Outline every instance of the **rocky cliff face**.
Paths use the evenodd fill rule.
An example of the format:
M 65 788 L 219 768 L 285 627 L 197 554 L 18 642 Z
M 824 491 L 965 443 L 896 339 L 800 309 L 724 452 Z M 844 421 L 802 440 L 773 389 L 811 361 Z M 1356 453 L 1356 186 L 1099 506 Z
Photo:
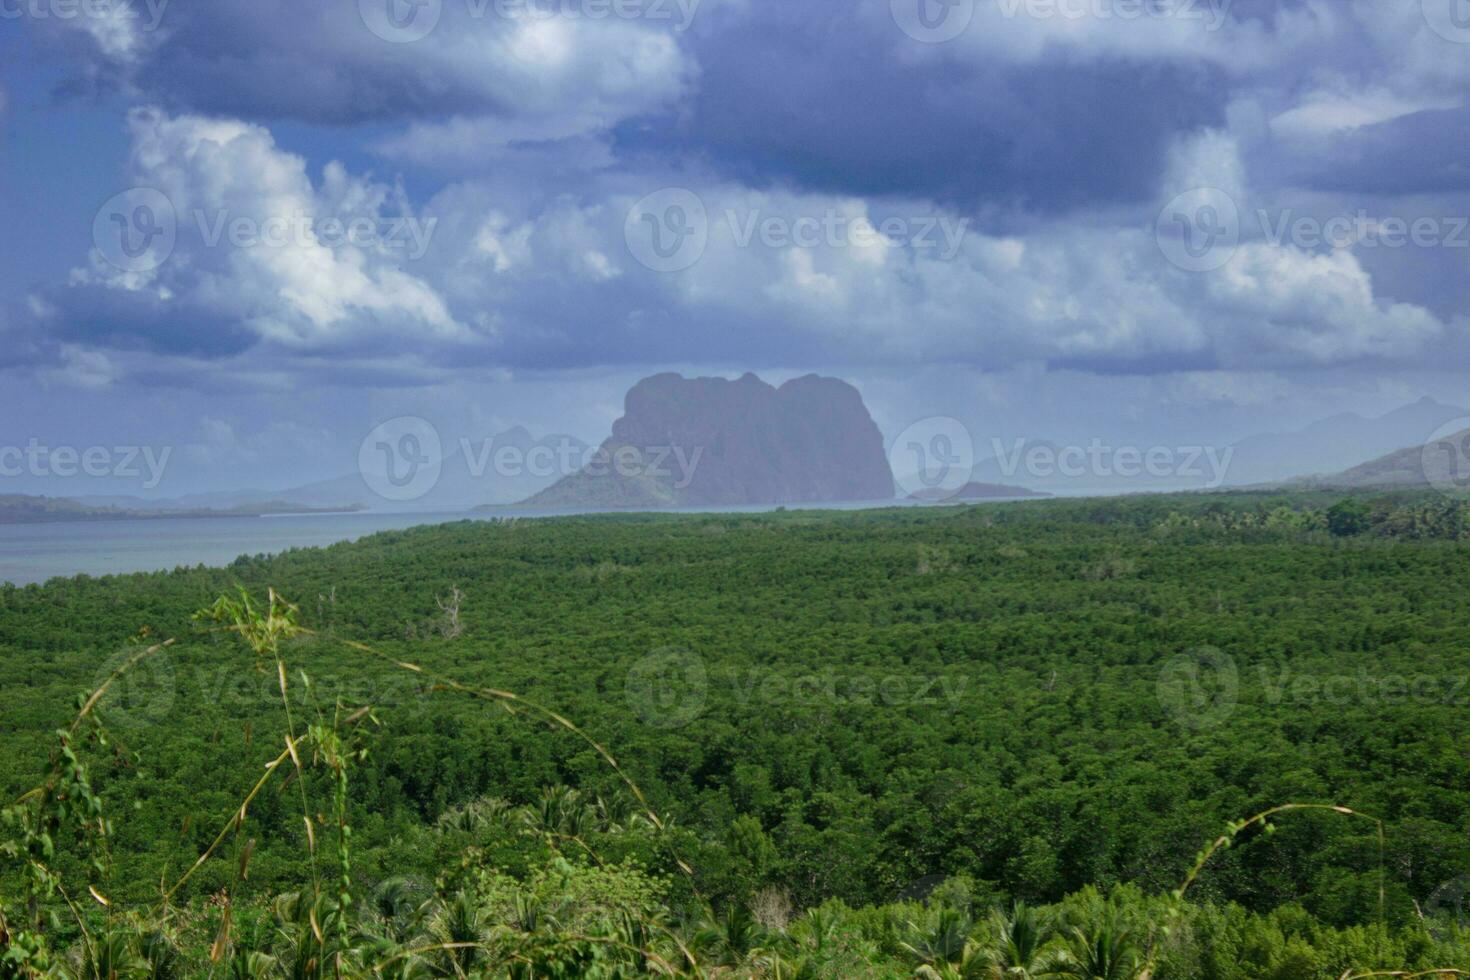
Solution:
M 713 378 L 686 379 L 676 374 L 660 374 L 640 381 L 626 396 L 625 411 L 593 464 L 526 501 L 536 506 L 649 507 L 738 505 L 881 500 L 895 496 L 881 435 L 856 389 L 841 380 L 810 375 L 773 387 L 750 373 L 735 381 Z

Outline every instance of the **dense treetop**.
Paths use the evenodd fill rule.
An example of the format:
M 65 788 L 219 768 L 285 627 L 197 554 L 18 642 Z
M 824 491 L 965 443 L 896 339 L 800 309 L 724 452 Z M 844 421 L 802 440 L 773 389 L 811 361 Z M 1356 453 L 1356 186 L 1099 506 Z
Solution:
M 285 892 L 311 895 L 330 858 L 338 774 L 347 783 L 339 822 L 351 825 L 351 887 L 370 894 L 398 880 L 442 919 L 457 900 L 491 919 L 533 892 L 555 905 L 561 887 L 599 915 L 625 902 L 682 922 L 700 908 L 721 929 L 744 920 L 799 947 L 809 909 L 839 909 L 843 950 L 883 975 L 961 966 L 967 935 L 979 956 L 1002 927 L 985 910 L 1031 902 L 1059 937 L 1112 923 L 1145 949 L 1149 903 L 1163 901 L 1226 822 L 1288 802 L 1342 804 L 1383 824 L 1320 810 L 1290 813 L 1217 853 L 1189 892 L 1195 929 L 1263 944 L 1261 973 L 1206 972 L 1200 945 L 1174 948 L 1175 976 L 1289 976 L 1283 962 L 1345 969 L 1432 956 L 1424 921 L 1470 870 L 1470 620 L 1465 508 L 1433 495 L 1378 498 L 1220 495 L 754 515 L 622 515 L 515 522 L 470 522 L 380 534 L 356 543 L 240 560 L 229 567 L 0 588 L 0 789 L 10 801 L 43 780 L 78 701 L 148 643 L 176 639 L 126 673 L 96 706 L 107 742 L 72 740 L 111 826 L 101 867 L 89 868 L 84 847 L 57 847 L 56 871 L 94 884 L 116 908 L 149 908 L 210 843 L 285 744 L 278 667 L 197 611 L 242 588 L 262 602 L 269 587 L 296 605 L 300 632 L 281 644 L 296 732 L 318 723 L 324 743 L 296 785 L 254 798 L 246 828 L 205 862 L 170 900 L 218 926 L 221 895 L 244 908 Z M 513 693 L 576 723 L 581 735 L 534 709 L 445 689 L 436 677 Z M 570 819 L 592 848 L 525 833 L 520 811 L 557 826 Z M 15 923 L 25 862 L 0 858 L 0 900 Z M 917 951 L 910 932 L 962 926 L 952 949 Z M 334 770 L 331 731 L 364 706 L 351 725 L 352 762 Z M 759 957 L 733 940 L 722 956 L 750 971 Z M 928 907 L 890 904 L 927 895 L 945 881 Z M 817 975 L 852 975 L 812 959 Z M 250 877 L 238 880 L 247 838 Z M 320 828 L 309 841 L 303 806 Z

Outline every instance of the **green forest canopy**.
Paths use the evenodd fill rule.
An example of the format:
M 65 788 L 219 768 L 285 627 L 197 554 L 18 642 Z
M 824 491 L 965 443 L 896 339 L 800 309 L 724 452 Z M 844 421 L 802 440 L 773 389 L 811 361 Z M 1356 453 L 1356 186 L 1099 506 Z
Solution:
M 385 533 L 355 543 L 236 561 L 233 566 L 0 588 L 0 788 L 13 800 L 42 780 L 79 699 L 150 642 L 177 640 L 140 663 L 97 705 L 108 743 L 81 748 L 99 804 L 113 819 L 104 868 L 88 869 L 82 848 L 59 847 L 57 872 L 94 883 L 116 908 L 155 908 L 163 882 L 184 873 L 284 746 L 280 684 L 274 664 L 193 615 L 240 588 L 262 600 L 270 587 L 296 604 L 304 633 L 283 643 L 297 725 L 371 708 L 378 725 L 357 725 L 343 820 L 352 826 L 351 887 L 370 891 L 394 880 L 480 903 L 518 888 L 624 902 L 677 919 L 700 906 L 721 929 L 764 909 L 760 922 L 836 906 L 847 911 L 844 951 L 886 976 L 960 960 L 965 943 L 924 951 L 898 933 L 949 928 L 991 935 L 984 910 L 1020 901 L 1043 907 L 1057 931 L 1112 893 L 1142 944 L 1144 909 L 1177 886 L 1224 822 L 1286 802 L 1339 803 L 1383 821 L 1384 845 L 1373 822 L 1317 811 L 1296 813 L 1218 853 L 1189 893 L 1197 915 L 1254 922 L 1264 963 L 1335 965 L 1359 947 L 1387 960 L 1462 954 L 1424 921 L 1470 872 L 1470 622 L 1465 507 L 1432 495 L 1370 499 L 1227 494 L 829 513 L 601 517 L 463 523 Z M 191 876 L 172 902 L 205 910 L 223 894 L 244 907 L 311 885 L 303 805 L 329 828 L 335 780 L 310 772 L 297 788 L 263 793 L 250 805 L 249 828 Z M 587 806 L 596 859 L 550 836 L 529 843 L 502 815 L 546 812 Z M 529 709 L 512 710 L 446 689 L 394 659 L 473 686 L 511 691 L 576 723 L 587 739 Z M 607 747 L 665 827 L 634 835 L 632 790 L 586 739 Z M 5 862 L 0 900 L 16 920 L 24 861 Z M 591 879 L 546 883 L 554 860 Z M 1397 946 L 1368 944 L 1382 911 Z M 939 899 L 895 919 L 889 912 L 938 889 Z M 248 836 L 249 882 L 236 880 Z

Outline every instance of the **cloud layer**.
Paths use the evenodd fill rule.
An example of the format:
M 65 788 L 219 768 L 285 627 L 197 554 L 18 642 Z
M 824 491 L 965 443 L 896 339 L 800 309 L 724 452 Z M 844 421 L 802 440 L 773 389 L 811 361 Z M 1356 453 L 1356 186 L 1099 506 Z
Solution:
M 11 367 L 89 386 L 123 384 L 151 372 L 208 385 L 224 374 L 269 386 L 306 376 L 379 386 L 439 383 L 466 369 L 536 371 L 677 363 L 964 365 L 995 371 L 1038 365 L 1106 374 L 1307 371 L 1351 365 L 1427 365 L 1462 347 L 1465 252 L 1442 246 L 1430 257 L 1434 282 L 1412 281 L 1402 255 L 1348 243 L 1272 240 L 1266 231 L 1283 214 L 1456 217 L 1470 206 L 1469 42 L 1433 0 L 1293 0 L 1289 2 L 1062 0 L 792 4 L 766 0 L 443 0 L 310 4 L 229 2 L 139 7 L 139 16 L 27 21 L 68 92 L 105 92 L 126 116 L 130 147 L 95 227 L 70 276 L 4 298 Z M 1170 208 L 1204 189 L 1221 197 L 1172 228 Z

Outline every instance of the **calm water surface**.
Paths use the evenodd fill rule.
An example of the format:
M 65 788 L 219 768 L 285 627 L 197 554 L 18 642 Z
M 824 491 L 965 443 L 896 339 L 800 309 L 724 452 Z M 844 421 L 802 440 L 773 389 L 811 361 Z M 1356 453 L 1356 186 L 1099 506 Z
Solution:
M 0 524 L 0 581 L 22 585 L 81 574 L 98 575 L 169 570 L 182 566 L 225 566 L 242 554 L 277 553 L 293 547 L 325 546 L 382 531 L 477 518 L 546 517 L 576 513 L 505 508 L 489 513 L 364 513 L 258 517 L 196 518 L 20 524 Z M 821 504 L 824 509 L 853 509 L 876 504 Z M 729 508 L 729 512 L 759 512 L 774 509 L 770 507 Z
M 43 582 L 55 576 L 92 575 L 168 570 L 179 566 L 226 565 L 242 554 L 276 553 L 293 547 L 322 546 L 386 530 L 465 519 L 469 514 L 382 514 L 365 513 L 259 517 L 198 518 L 46 523 L 0 525 L 0 580 L 20 584 Z

